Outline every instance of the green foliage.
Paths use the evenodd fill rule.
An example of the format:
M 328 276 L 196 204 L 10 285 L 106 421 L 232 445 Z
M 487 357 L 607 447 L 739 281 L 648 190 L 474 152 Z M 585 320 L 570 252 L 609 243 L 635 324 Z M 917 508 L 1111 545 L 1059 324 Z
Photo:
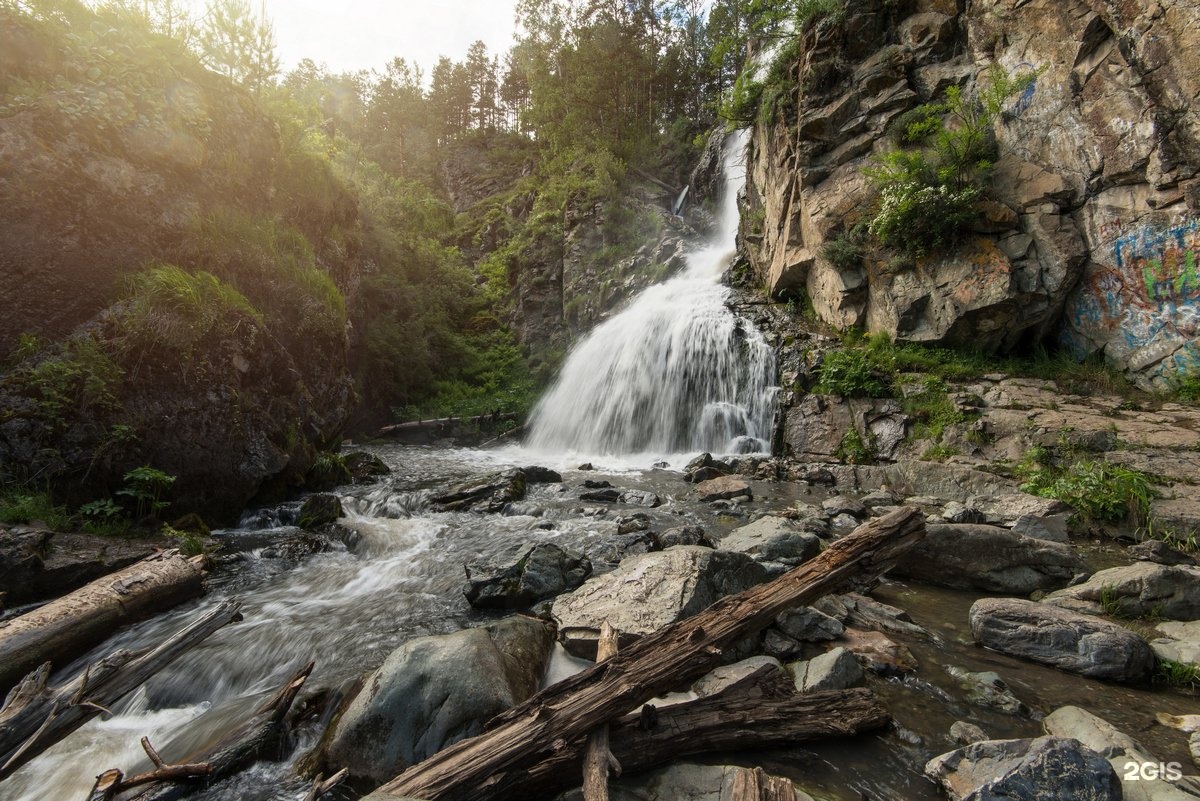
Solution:
M 1064 501 L 1074 508 L 1078 517 L 1085 521 L 1118 522 L 1130 519 L 1136 524 L 1149 519 L 1150 501 L 1155 496 L 1149 477 L 1138 471 L 1100 461 L 1077 461 L 1067 466 L 1048 465 L 1035 458 L 1033 464 L 1023 468 L 1025 482 L 1020 486 L 1023 492 Z
M 1161 659 L 1157 663 L 1156 673 L 1154 679 L 1156 683 L 1166 684 L 1170 686 L 1195 692 L 1200 690 L 1200 667 L 1194 664 Z
M 941 101 L 920 106 L 900 117 L 889 135 L 897 147 L 876 157 L 874 165 L 863 170 L 881 192 L 878 208 L 870 223 L 870 231 L 883 244 L 917 257 L 951 247 L 965 232 L 975 218 L 973 208 L 988 183 L 997 153 L 993 127 L 1008 100 L 1028 87 L 1037 77 L 1040 71 L 1029 71 L 1012 75 L 994 64 L 970 93 L 957 86 L 950 86 Z
M 124 487 L 117 491 L 117 495 L 131 499 L 135 506 L 134 513 L 138 520 L 150 517 L 157 518 L 159 513 L 170 506 L 170 502 L 163 499 L 163 494 L 167 492 L 175 482 L 175 477 L 148 466 L 141 466 L 127 472 L 124 476 Z
M 66 530 L 71 524 L 70 515 L 65 507 L 54 503 L 49 493 L 43 492 L 31 492 L 18 487 L 11 487 L 0 492 L 0 523 L 19 524 L 28 524 L 38 521 L 55 530 Z
M 914 433 L 919 438 L 929 438 L 940 440 L 946 427 L 964 422 L 968 419 L 966 414 L 950 399 L 945 383 L 937 376 L 927 376 L 919 393 L 906 397 L 903 402 L 904 411 L 914 418 L 917 423 Z
M 194 531 L 180 530 L 168 524 L 163 524 L 160 530 L 160 534 L 163 538 L 177 541 L 180 553 L 188 557 L 196 556 L 206 553 L 205 543 L 201 535 Z
M 332 452 L 325 452 L 318 454 L 307 474 L 305 482 L 306 488 L 310 490 L 325 490 L 341 485 L 351 483 L 352 477 L 344 459 L 341 454 Z
M 280 70 L 280 62 L 276 54 L 273 26 L 265 16 L 258 16 L 252 10 L 249 0 L 210 0 L 197 32 L 198 44 L 206 65 L 254 92 L 261 91 L 273 82 Z
M 817 393 L 840 395 L 848 397 L 875 397 L 879 398 L 891 396 L 890 376 L 880 368 L 878 360 L 873 358 L 865 349 L 854 348 L 827 352 L 824 356 L 819 371 L 819 380 L 814 389 Z
M 928 461 L 943 461 L 960 453 L 957 449 L 943 443 L 937 443 L 930 447 L 922 454 L 921 459 Z
M 1176 396 L 1179 400 L 1190 403 L 1195 403 L 1200 402 L 1200 374 L 1189 374 L 1181 377 L 1175 390 Z
M 59 433 L 74 419 L 95 417 L 113 409 L 117 403 L 116 394 L 122 371 L 97 340 L 89 336 L 74 336 L 54 347 L 44 347 L 35 337 L 24 337 L 12 356 L 20 362 L 0 380 L 0 385 L 7 385 L 31 401 L 30 408 L 0 410 L 0 422 L 15 416 L 26 416 L 35 420 L 49 436 Z
M 846 14 L 845 0 L 795 0 L 795 17 L 798 23 L 802 26 L 812 21 L 823 18 L 829 19 L 832 23 L 837 24 L 843 20 Z
M 857 429 L 852 426 L 846 432 L 840 442 L 836 453 L 837 457 L 845 463 L 862 465 L 869 464 L 873 461 L 873 453 L 863 440 Z
M 855 270 L 861 267 L 864 254 L 864 243 L 861 230 L 856 228 L 846 231 L 827 241 L 822 248 L 821 255 L 838 269 L 845 271 Z

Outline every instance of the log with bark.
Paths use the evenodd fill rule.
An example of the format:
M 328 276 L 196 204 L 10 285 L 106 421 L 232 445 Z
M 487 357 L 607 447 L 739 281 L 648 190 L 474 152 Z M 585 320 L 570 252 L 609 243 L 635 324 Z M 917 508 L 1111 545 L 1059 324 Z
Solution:
M 604 724 L 588 735 L 583 762 L 583 779 L 582 790 L 584 801 L 608 801 L 608 777 L 610 772 L 619 777 L 621 773 L 621 766 L 610 750 L 608 725 Z M 619 633 L 606 619 L 601 627 L 597 644 L 597 662 L 603 662 L 616 654 L 619 648 Z
M 94 581 L 75 591 L 23 615 L 0 623 L 0 692 L 6 692 L 31 671 L 46 662 L 61 663 L 77 657 L 109 636 L 121 626 L 148 617 L 201 594 L 203 587 L 202 557 L 187 558 L 173 550 L 162 552 Z
M 547 760 L 600 725 L 650 699 L 683 685 L 707 671 L 725 652 L 747 637 L 767 627 L 781 611 L 811 602 L 856 581 L 880 576 L 925 535 L 924 515 L 915 507 L 904 507 L 862 525 L 811 560 L 768 583 L 722 599 L 700 613 L 642 638 L 614 657 L 550 687 L 491 721 L 489 731 L 462 741 L 413 766 L 382 787 L 377 796 L 424 798 L 429 801 L 464 799 L 483 801 L 505 797 L 525 780 L 531 767 Z
M 721 692 L 695 700 L 654 708 L 650 715 L 644 708 L 609 724 L 609 746 L 624 775 L 645 771 L 680 758 L 706 753 L 769 748 L 863 733 L 884 727 L 891 721 L 888 712 L 867 688 L 797 694 L 791 679 L 772 666 L 764 666 Z M 584 746 L 582 742 L 561 749 L 525 772 L 520 782 L 487 797 L 491 799 L 516 799 L 540 795 L 547 796 L 575 785 Z
M 269 701 L 259 707 L 242 723 L 216 742 L 184 757 L 184 764 L 208 764 L 209 770 L 202 778 L 204 782 L 213 783 L 230 776 L 260 759 L 279 759 L 288 733 L 287 714 L 314 667 L 310 662 L 285 682 Z M 128 801 L 175 801 L 191 794 L 196 788 L 196 778 L 168 778 L 153 783 Z
M 794 785 L 786 779 L 769 775 L 760 767 L 752 769 L 742 768 L 735 774 L 731 790 L 731 801 L 796 801 L 797 795 Z
M 80 675 L 60 686 L 47 687 L 51 663 L 46 663 L 24 678 L 9 695 L 0 709 L 0 780 L 5 779 L 20 767 L 140 686 L 149 678 L 228 623 L 241 619 L 239 601 L 226 601 L 197 619 L 152 649 L 140 651 L 116 650 L 91 665 Z

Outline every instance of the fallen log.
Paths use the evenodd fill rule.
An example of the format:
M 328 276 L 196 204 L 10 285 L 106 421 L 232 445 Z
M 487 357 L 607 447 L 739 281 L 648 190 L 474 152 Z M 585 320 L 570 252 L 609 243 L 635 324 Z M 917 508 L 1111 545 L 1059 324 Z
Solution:
M 735 684 L 711 696 L 656 708 L 651 715 L 644 710 L 625 716 L 609 725 L 609 741 L 615 759 L 620 763 L 624 775 L 642 772 L 683 757 L 715 752 L 759 749 L 858 734 L 888 725 L 891 716 L 868 689 L 858 689 L 797 694 L 791 679 L 770 666 L 764 666 Z M 535 795 L 549 795 L 572 786 L 583 745 L 566 748 L 530 768 L 512 784 L 488 799 L 518 799 Z
M 864 524 L 813 559 L 770 582 L 720 600 L 698 614 L 646 636 L 612 658 L 548 688 L 491 721 L 489 731 L 462 741 L 409 768 L 379 789 L 379 796 L 410 797 L 435 801 L 496 799 L 524 780 L 530 767 L 550 758 L 603 723 L 704 673 L 726 650 L 769 625 L 779 613 L 845 587 L 852 581 L 877 577 L 894 565 L 896 560 L 924 536 L 924 519 L 918 508 L 904 507 Z
M 794 785 L 786 779 L 769 775 L 760 767 L 752 769 L 741 768 L 734 776 L 731 791 L 731 801 L 796 801 L 797 797 Z
M 0 692 L 6 692 L 28 673 L 44 662 L 61 663 L 74 658 L 105 639 L 121 626 L 147 617 L 201 594 L 203 574 L 200 557 L 189 559 L 172 550 L 162 552 L 92 582 L 77 590 L 18 617 L 0 622 Z
M 98 776 L 87 801 L 111 801 L 121 794 L 136 787 L 151 783 L 169 780 L 192 779 L 206 776 L 211 773 L 211 765 L 206 763 L 169 765 L 165 762 L 151 744 L 147 737 L 142 737 L 140 742 L 147 756 L 155 767 L 153 771 L 126 778 L 120 769 L 108 770 Z
M 310 675 L 314 665 L 310 662 L 285 682 L 268 702 L 257 708 L 245 721 L 215 743 L 185 757 L 183 761 L 189 764 L 207 764 L 211 768 L 204 778 L 210 784 L 228 777 L 257 760 L 278 758 L 287 732 L 286 716 L 297 695 Z M 196 788 L 195 779 L 168 778 L 154 783 L 128 801 L 175 801 L 193 793 Z
M 343 768 L 328 779 L 325 779 L 322 774 L 317 774 L 312 783 L 308 792 L 305 797 L 304 801 L 318 801 L 342 783 L 349 775 L 349 769 Z
M 614 775 L 619 776 L 621 772 L 620 764 L 613 755 L 610 749 L 608 724 L 604 724 L 588 735 L 583 762 L 583 777 L 582 790 L 584 801 L 608 801 L 608 776 L 611 770 Z M 597 662 L 602 662 L 614 656 L 618 650 L 618 631 L 606 620 L 601 627 L 597 647 Z
M 116 650 L 91 665 L 80 675 L 58 687 L 47 687 L 51 663 L 45 663 L 23 679 L 9 695 L 0 709 L 0 781 L 77 729 L 86 722 L 144 683 L 149 678 L 228 623 L 241 619 L 241 602 L 227 601 L 194 621 L 152 649 L 140 651 Z

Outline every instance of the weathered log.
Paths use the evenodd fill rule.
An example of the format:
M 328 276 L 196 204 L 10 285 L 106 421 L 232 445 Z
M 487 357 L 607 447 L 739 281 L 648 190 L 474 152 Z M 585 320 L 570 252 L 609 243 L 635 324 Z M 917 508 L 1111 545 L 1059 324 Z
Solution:
M 308 793 L 306 795 L 304 801 L 317 801 L 343 782 L 349 776 L 349 769 L 343 768 L 328 779 L 324 779 L 323 774 L 317 774 L 313 781 Z
M 200 558 L 189 559 L 172 550 L 162 552 L 94 581 L 75 591 L 18 617 L 0 623 L 0 692 L 6 692 L 23 677 L 44 662 L 60 663 L 76 657 L 105 639 L 121 626 L 147 617 L 201 594 L 203 573 Z
M 140 741 L 144 751 L 155 767 L 153 771 L 126 778 L 120 769 L 108 770 L 98 776 L 87 801 L 112 801 L 119 795 L 138 786 L 163 781 L 173 781 L 203 777 L 211 773 L 211 765 L 206 763 L 169 765 L 165 762 L 151 744 L 147 737 L 142 737 Z
M 74 731 L 86 722 L 144 683 L 149 678 L 228 623 L 241 619 L 241 602 L 228 600 L 194 621 L 152 649 L 142 651 L 116 650 L 89 666 L 83 673 L 61 686 L 46 687 L 51 665 L 46 663 L 24 678 L 10 694 L 0 709 L 0 780 L 6 778 L 17 769 Z
M 206 780 L 211 783 L 226 778 L 259 759 L 278 757 L 287 732 L 286 714 L 314 667 L 311 662 L 285 682 L 269 701 L 256 709 L 249 718 L 215 743 L 185 757 L 183 762 L 197 764 L 202 763 L 211 766 Z M 129 801 L 175 801 L 192 793 L 195 788 L 194 782 L 186 780 L 163 780 L 152 785 Z
M 918 508 L 905 507 L 861 525 L 854 533 L 834 543 L 817 557 L 770 582 L 718 601 L 697 615 L 666 627 L 634 643 L 615 657 L 556 684 L 494 719 L 489 731 L 459 743 L 410 768 L 381 788 L 382 794 L 439 801 L 468 798 L 478 801 L 503 797 L 504 790 L 521 781 L 529 767 L 543 761 L 603 723 L 704 673 L 726 650 L 769 625 L 782 610 L 807 603 L 865 577 L 877 577 L 894 565 L 897 559 L 924 536 L 924 519 Z
M 584 801 L 608 801 L 608 776 L 611 768 L 614 774 L 619 776 L 621 769 L 610 750 L 608 725 L 604 724 L 589 734 L 584 756 L 582 789 Z M 606 620 L 601 626 L 597 646 L 597 662 L 602 662 L 614 656 L 618 650 L 618 631 Z
M 786 779 L 769 775 L 760 767 L 752 769 L 741 768 L 734 776 L 731 791 L 731 801 L 796 801 L 797 797 L 794 785 Z

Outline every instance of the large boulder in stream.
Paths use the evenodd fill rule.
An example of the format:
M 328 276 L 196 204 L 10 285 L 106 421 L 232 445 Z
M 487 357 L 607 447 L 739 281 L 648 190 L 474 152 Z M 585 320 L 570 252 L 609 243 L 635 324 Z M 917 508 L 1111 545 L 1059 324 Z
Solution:
M 587 558 L 569 553 L 553 543 L 537 543 L 523 548 L 512 558 L 490 563 L 472 563 L 465 566 L 468 581 L 464 594 L 471 605 L 478 608 L 520 610 L 527 609 L 535 603 L 580 586 L 592 573 L 592 564 Z
M 924 771 L 928 777 L 938 783 L 952 801 L 1122 801 L 1121 783 L 1114 769 L 1103 756 L 1073 739 L 1048 736 L 1032 739 L 994 740 L 978 742 L 939 756 L 927 763 Z
M 1146 681 L 1154 671 L 1156 661 L 1154 653 L 1143 639 L 1128 629 L 1101 619 L 1042 603 L 1007 598 L 985 598 L 973 603 L 969 615 L 971 629 L 977 642 L 994 650 L 1093 678 L 1130 682 Z
M 440 511 L 482 511 L 495 513 L 503 510 L 507 504 L 521 500 L 525 497 L 528 479 L 524 471 L 520 469 L 512 469 L 473 478 L 437 491 L 431 496 L 430 501 L 434 509 Z
M 1200 619 L 1200 567 L 1185 565 L 1165 565 L 1148 562 L 1138 562 L 1097 572 L 1085 582 L 1051 594 L 1045 598 L 1045 603 L 1088 614 L 1101 614 L 1114 609 L 1129 617 L 1153 616 L 1166 619 L 1187 621 Z
M 933 524 L 926 527 L 926 537 L 903 556 L 891 573 L 934 585 L 999 593 L 1026 595 L 1036 590 L 1048 590 L 1065 586 L 1076 575 L 1088 573 L 1088 568 L 1070 545 L 1027 536 L 1006 528 L 976 524 Z
M 411 640 L 394 651 L 380 668 L 367 676 L 362 689 L 346 706 L 331 726 L 322 749 L 320 763 L 333 768 L 347 767 L 354 779 L 381 784 L 413 764 L 462 739 L 482 733 L 485 721 L 533 695 L 540 683 L 554 642 L 553 627 L 544 621 L 516 615 L 486 626 Z
M 743 591 L 767 579 L 766 570 L 746 554 L 695 546 L 677 546 L 664 551 L 643 554 L 624 559 L 613 572 L 592 578 L 570 594 L 557 597 L 550 612 L 559 626 L 559 636 L 568 652 L 583 658 L 594 659 L 599 629 L 606 619 L 626 638 L 642 636 L 699 612 L 721 597 Z
M 721 539 L 717 545 L 719 549 L 747 554 L 764 565 L 772 573 L 779 573 L 796 566 L 816 556 L 821 551 L 821 541 L 814 534 L 800 530 L 792 521 L 780 517 L 766 516 L 748 525 L 737 528 Z

